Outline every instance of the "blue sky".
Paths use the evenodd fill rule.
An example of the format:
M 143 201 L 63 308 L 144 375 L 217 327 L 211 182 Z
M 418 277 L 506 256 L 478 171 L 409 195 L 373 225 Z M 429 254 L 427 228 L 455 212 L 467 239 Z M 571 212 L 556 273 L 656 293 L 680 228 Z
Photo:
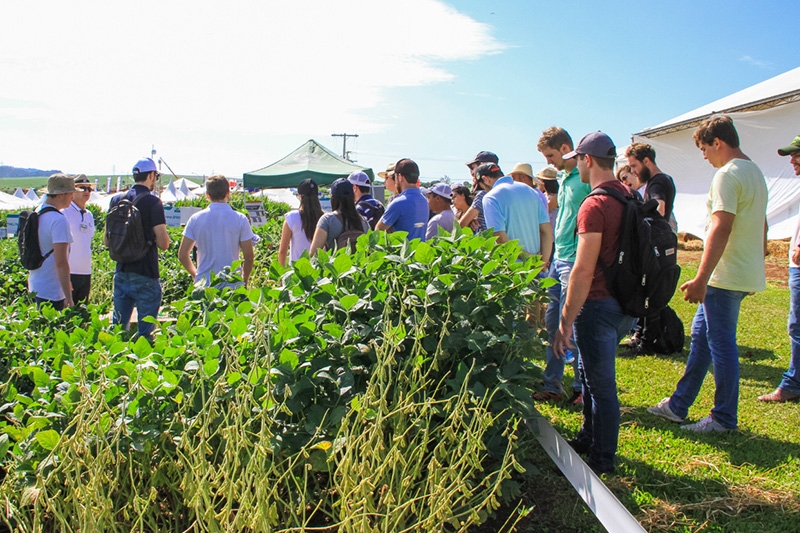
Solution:
M 378 169 L 404 156 L 417 160 L 424 178 L 466 179 L 465 162 L 481 149 L 496 151 L 506 171 L 519 161 L 545 165 L 535 146 L 541 131 L 551 125 L 565 126 L 575 140 L 597 128 L 610 134 L 620 147 L 628 143 L 631 134 L 800 65 L 796 51 L 797 17 L 784 12 L 789 3 L 734 1 L 519 1 L 347 0 L 245 1 L 220 4 L 204 0 L 163 2 L 36 1 L 0 4 L 0 20 L 6 21 L 0 39 L 0 163 L 94 174 L 124 173 L 153 146 L 178 174 L 223 173 L 232 177 L 268 165 L 312 137 L 338 153 L 342 142 L 330 133 L 359 133 L 348 145 L 358 163 Z

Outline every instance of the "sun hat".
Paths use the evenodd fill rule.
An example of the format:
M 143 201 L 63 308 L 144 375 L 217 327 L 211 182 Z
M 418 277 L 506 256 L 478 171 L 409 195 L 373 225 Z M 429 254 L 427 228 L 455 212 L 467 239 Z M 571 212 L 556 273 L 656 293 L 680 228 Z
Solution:
M 537 173 L 535 175 L 536 178 L 543 180 L 557 180 L 557 171 L 553 168 L 548 166 L 543 168 Z
M 782 148 L 778 149 L 778 155 L 784 156 L 791 155 L 795 153 L 800 152 L 800 136 L 797 136 L 789 146 Z
M 330 191 L 331 191 L 331 196 L 342 197 L 355 197 L 354 192 L 351 183 L 345 178 L 339 178 L 332 183 Z
M 347 179 L 351 184 L 359 186 L 370 186 L 370 180 L 366 173 L 362 171 L 355 171 L 349 175 Z
M 393 177 L 395 168 L 395 163 L 391 163 L 386 166 L 386 171 L 378 173 L 378 177 L 379 177 L 385 180 L 388 177 Z
M 451 199 L 452 195 L 452 189 L 448 184 L 444 183 L 438 183 L 429 188 L 429 192 L 437 195 L 447 199 Z
M 616 149 L 614 143 L 608 135 L 599 131 L 586 134 L 580 141 L 575 149 L 562 157 L 562 159 L 570 159 L 580 155 L 588 155 L 601 158 L 616 158 Z
M 155 162 L 150 158 L 143 158 L 136 163 L 133 168 L 133 174 L 138 174 L 147 173 L 155 171 L 158 172 Z
M 61 173 L 57 173 L 49 176 L 47 183 L 46 194 L 51 195 L 56 195 L 82 191 L 75 188 L 74 179 L 70 176 Z
M 517 163 L 512 170 L 510 174 L 519 173 L 524 174 L 529 177 L 533 177 L 533 173 L 531 165 L 527 163 Z
M 81 186 L 88 186 L 93 189 L 95 188 L 95 183 L 91 182 L 85 174 L 79 174 L 74 176 L 74 183 L 76 187 Z
M 499 160 L 498 156 L 492 152 L 486 151 L 480 151 L 475 157 L 472 161 L 465 163 L 468 167 L 476 163 L 491 163 L 498 164 Z
M 311 179 L 305 179 L 300 182 L 297 189 L 298 194 L 304 196 L 316 196 L 318 193 L 318 187 L 316 183 Z

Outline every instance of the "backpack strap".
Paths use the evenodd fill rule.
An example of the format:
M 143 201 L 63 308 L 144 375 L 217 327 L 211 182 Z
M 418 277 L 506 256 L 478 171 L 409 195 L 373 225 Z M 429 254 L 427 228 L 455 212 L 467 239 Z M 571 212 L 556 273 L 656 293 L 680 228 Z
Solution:
M 64 216 L 62 212 L 55 207 L 51 205 L 47 204 L 39 211 L 38 210 L 37 216 L 40 216 L 48 212 L 56 212 Z M 54 248 L 43 255 L 43 259 L 45 260 L 54 252 Z

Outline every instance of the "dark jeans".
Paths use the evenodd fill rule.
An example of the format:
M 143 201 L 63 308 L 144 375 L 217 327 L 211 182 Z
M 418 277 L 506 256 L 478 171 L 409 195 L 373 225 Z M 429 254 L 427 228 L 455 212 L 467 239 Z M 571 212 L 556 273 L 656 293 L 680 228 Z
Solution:
M 41 298 L 35 296 L 35 301 L 38 309 L 45 303 L 48 303 L 52 305 L 54 309 L 58 311 L 63 311 L 64 307 L 65 300 L 63 299 L 58 301 L 54 301 Z
M 155 324 L 143 321 L 145 317 L 157 317 L 161 303 L 162 291 L 159 280 L 134 273 L 122 272 L 117 272 L 114 277 L 114 316 L 113 320 L 114 324 L 121 324 L 127 327 L 135 305 L 138 313 L 138 335 L 149 337 L 155 328 Z
M 81 303 L 88 303 L 89 293 L 90 295 L 91 275 L 89 274 L 85 275 L 81 274 L 70 274 L 70 278 L 72 286 L 72 296 L 74 304 L 77 305 Z

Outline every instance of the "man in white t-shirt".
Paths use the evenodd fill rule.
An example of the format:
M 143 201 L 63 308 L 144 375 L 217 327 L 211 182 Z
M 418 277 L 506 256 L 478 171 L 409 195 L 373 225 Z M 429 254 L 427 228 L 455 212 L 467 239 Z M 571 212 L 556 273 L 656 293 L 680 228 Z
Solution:
M 73 177 L 58 173 L 49 177 L 47 184 L 46 201 L 37 209 L 39 213 L 38 224 L 38 236 L 41 253 L 47 257 L 41 267 L 29 272 L 29 292 L 34 293 L 37 305 L 47 302 L 51 303 L 55 309 L 60 310 L 73 306 L 70 279 L 70 269 L 68 255 L 69 248 L 72 238 L 68 222 L 60 211 L 69 206 L 76 190 Z
M 447 183 L 437 183 L 428 190 L 427 198 L 430 211 L 435 215 L 429 220 L 427 225 L 426 240 L 429 240 L 438 235 L 438 228 L 441 227 L 448 232 L 452 232 L 455 221 L 455 216 L 451 208 L 452 189 Z
M 72 237 L 72 243 L 69 249 L 70 278 L 72 287 L 72 297 L 74 304 L 88 301 L 90 292 L 92 265 L 92 252 L 91 245 L 95 232 L 95 225 L 92 212 L 86 209 L 86 205 L 90 197 L 94 186 L 84 174 L 79 174 L 74 180 L 76 191 L 69 206 L 61 211 L 69 224 Z
M 241 274 L 246 286 L 254 263 L 253 238 L 254 234 L 246 216 L 233 210 L 228 204 L 230 190 L 227 178 L 217 174 L 206 180 L 206 193 L 211 203 L 207 208 L 193 215 L 187 223 L 179 249 L 178 256 L 181 263 L 192 276 L 196 283 L 208 284 L 212 273 L 218 273 L 238 259 L 241 251 L 243 259 Z M 193 246 L 197 246 L 197 265 L 194 264 L 190 255 Z

